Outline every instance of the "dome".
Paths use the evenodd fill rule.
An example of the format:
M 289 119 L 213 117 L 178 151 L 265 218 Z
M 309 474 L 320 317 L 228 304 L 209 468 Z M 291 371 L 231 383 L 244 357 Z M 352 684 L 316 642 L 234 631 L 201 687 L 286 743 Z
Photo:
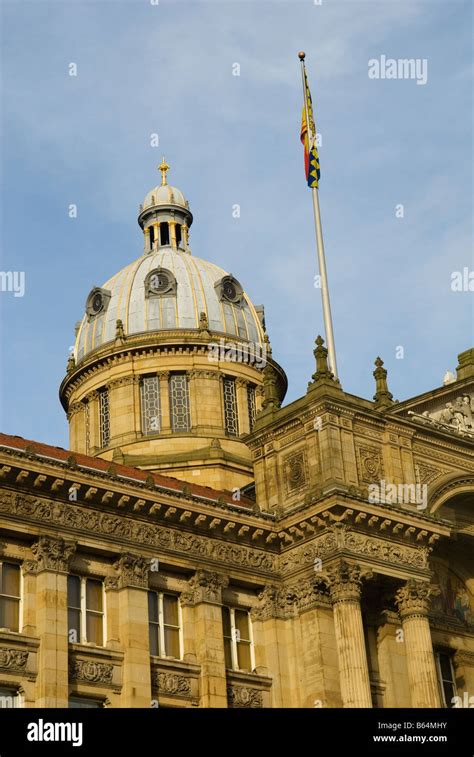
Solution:
M 116 336 L 116 323 L 118 319 L 122 320 L 125 335 L 130 336 L 148 332 L 202 329 L 201 313 L 206 313 L 209 331 L 229 338 L 236 337 L 261 346 L 264 342 L 264 333 L 256 309 L 237 281 L 218 266 L 189 254 L 180 254 L 168 247 L 147 253 L 124 268 L 110 279 L 100 288 L 94 288 L 89 296 L 85 314 L 78 330 L 75 348 L 76 363 L 83 360 L 89 353 L 114 340 Z M 164 272 L 168 286 L 158 288 L 150 295 L 150 278 L 157 269 Z M 223 280 L 231 283 L 231 299 L 223 293 Z M 99 295 L 97 306 L 95 298 Z
M 158 186 L 148 192 L 143 201 L 142 210 L 151 207 L 163 205 L 176 205 L 185 208 L 189 208 L 189 204 L 181 191 L 177 188 L 166 184 Z

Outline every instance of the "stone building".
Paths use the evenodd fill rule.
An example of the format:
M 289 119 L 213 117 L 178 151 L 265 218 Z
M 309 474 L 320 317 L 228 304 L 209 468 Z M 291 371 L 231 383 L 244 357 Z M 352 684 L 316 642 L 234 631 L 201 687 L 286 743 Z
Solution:
M 70 451 L 8 435 L 0 435 L 0 705 L 34 707 L 450 707 L 474 694 L 474 349 L 460 353 L 457 373 L 431 392 L 400 402 L 393 401 L 382 360 L 376 359 L 374 399 L 368 400 L 347 393 L 330 372 L 323 340 L 316 339 L 315 370 L 304 396 L 282 407 L 287 384 L 285 373 L 272 357 L 262 306 L 253 305 L 237 277 L 191 254 L 188 235 L 193 218 L 184 194 L 167 183 L 167 165 L 163 160 L 161 185 L 147 194 L 137 218 L 143 233 L 143 254 L 102 286 L 91 289 L 59 395 L 70 425 Z

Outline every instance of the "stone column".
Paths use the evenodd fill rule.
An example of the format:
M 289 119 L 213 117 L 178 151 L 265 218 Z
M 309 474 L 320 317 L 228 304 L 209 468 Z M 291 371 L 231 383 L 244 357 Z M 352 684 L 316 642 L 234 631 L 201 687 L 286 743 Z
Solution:
M 75 550 L 75 545 L 66 543 L 63 539 L 47 536 L 40 536 L 37 542 L 32 545 L 32 550 L 37 562 L 36 589 L 36 630 L 40 641 L 38 667 L 38 678 L 36 684 L 36 706 L 40 708 L 68 708 L 68 619 L 67 578 L 70 559 Z
M 89 439 L 90 445 L 88 454 L 95 454 L 100 448 L 100 433 L 99 410 L 99 391 L 93 390 L 88 394 L 86 398 L 89 404 Z
M 437 590 L 425 581 L 410 579 L 398 591 L 396 595 L 396 601 L 401 619 L 404 636 L 409 683 L 413 708 L 439 708 L 441 704 L 428 616 L 430 598 Z
M 248 406 L 247 391 L 247 381 L 238 377 L 236 380 L 236 398 L 238 413 L 238 423 L 239 435 L 249 433 L 250 431 Z
M 124 651 L 123 672 L 123 685 L 121 699 L 121 707 L 147 708 L 151 707 L 151 676 L 149 640 L 148 599 L 148 575 L 150 564 L 144 557 L 125 553 L 113 564 L 118 573 L 119 636 Z
M 195 649 L 197 661 L 201 667 L 200 700 L 200 706 L 206 708 L 227 708 L 226 676 L 222 616 L 222 590 L 228 583 L 228 578 L 213 572 L 199 569 L 189 581 L 189 589 L 181 595 L 181 604 L 185 607 L 193 607 L 194 614 Z
M 169 434 L 171 430 L 170 403 L 169 396 L 169 381 L 170 371 L 163 371 L 158 373 L 160 390 L 160 420 L 161 424 L 160 427 L 160 433 Z
M 158 250 L 160 246 L 160 224 L 159 222 L 155 222 L 151 224 L 154 228 L 154 237 L 153 250 Z
M 145 253 L 148 253 L 150 250 L 150 228 L 148 227 L 144 229 L 144 245 Z
M 358 565 L 342 562 L 330 569 L 326 577 L 326 582 L 329 586 L 331 599 L 333 606 L 334 621 L 339 667 L 341 695 L 344 708 L 372 708 L 372 703 L 363 624 L 360 604 L 361 586 L 362 578 L 370 578 L 370 572 L 363 573 Z
M 176 222 L 174 221 L 170 221 L 169 223 L 170 235 L 170 240 L 172 248 L 175 250 L 177 249 L 176 230 Z

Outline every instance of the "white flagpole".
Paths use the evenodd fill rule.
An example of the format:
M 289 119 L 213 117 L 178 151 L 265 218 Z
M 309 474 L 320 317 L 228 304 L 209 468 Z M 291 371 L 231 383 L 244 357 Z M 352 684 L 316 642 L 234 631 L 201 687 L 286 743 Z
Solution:
M 327 276 L 324 246 L 321 222 L 318 189 L 317 187 L 311 187 L 312 195 L 315 227 L 319 268 L 321 280 L 321 287 L 323 315 L 330 368 L 336 380 L 338 377 L 335 346 L 331 312 Z M 310 151 L 317 134 L 312 135 L 307 104 L 306 82 L 305 75 L 305 52 L 300 52 L 298 55 L 301 62 L 301 68 L 307 131 L 308 141 L 308 146 Z

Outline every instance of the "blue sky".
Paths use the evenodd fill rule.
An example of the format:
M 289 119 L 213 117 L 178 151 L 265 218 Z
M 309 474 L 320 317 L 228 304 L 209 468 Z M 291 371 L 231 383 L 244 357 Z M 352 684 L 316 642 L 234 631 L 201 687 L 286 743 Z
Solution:
M 1 108 L 2 139 L 1 270 L 26 272 L 25 297 L 0 292 L 2 431 L 68 447 L 67 423 L 57 396 L 77 320 L 82 317 L 87 293 L 142 253 L 142 235 L 135 218 L 145 193 L 159 181 L 156 166 L 164 153 L 172 167 L 168 179 L 187 194 L 194 217 L 190 240 L 194 255 L 216 262 L 240 280 L 255 303 L 264 303 L 274 355 L 290 377 L 287 402 L 302 395 L 314 369 L 313 340 L 323 329 L 319 290 L 312 285 L 317 272 L 310 190 L 305 185 L 299 132 L 302 97 L 297 50 L 305 49 L 318 129 L 322 136 L 320 197 L 340 378 L 345 391 L 371 398 L 374 392 L 373 361 L 380 353 L 389 371 L 389 386 L 400 400 L 440 386 L 445 370 L 455 370 L 458 353 L 473 345 L 473 293 L 451 291 L 451 272 L 473 267 L 472 188 L 472 2 L 467 1 L 331 0 L 228 2 L 121 0 L 3 1 Z M 368 60 L 379 57 L 428 59 L 428 81 L 368 79 Z M 77 204 L 78 218 L 67 217 L 70 203 Z M 151 133 L 159 134 L 160 147 L 150 147 Z M 232 204 L 241 205 L 241 218 L 232 218 Z M 404 204 L 404 219 L 395 217 L 396 204 Z M 77 63 L 78 77 L 67 74 L 70 62 Z M 404 359 L 396 359 L 396 346 L 404 347 Z M 233 63 L 240 63 L 240 76 L 232 76 Z

